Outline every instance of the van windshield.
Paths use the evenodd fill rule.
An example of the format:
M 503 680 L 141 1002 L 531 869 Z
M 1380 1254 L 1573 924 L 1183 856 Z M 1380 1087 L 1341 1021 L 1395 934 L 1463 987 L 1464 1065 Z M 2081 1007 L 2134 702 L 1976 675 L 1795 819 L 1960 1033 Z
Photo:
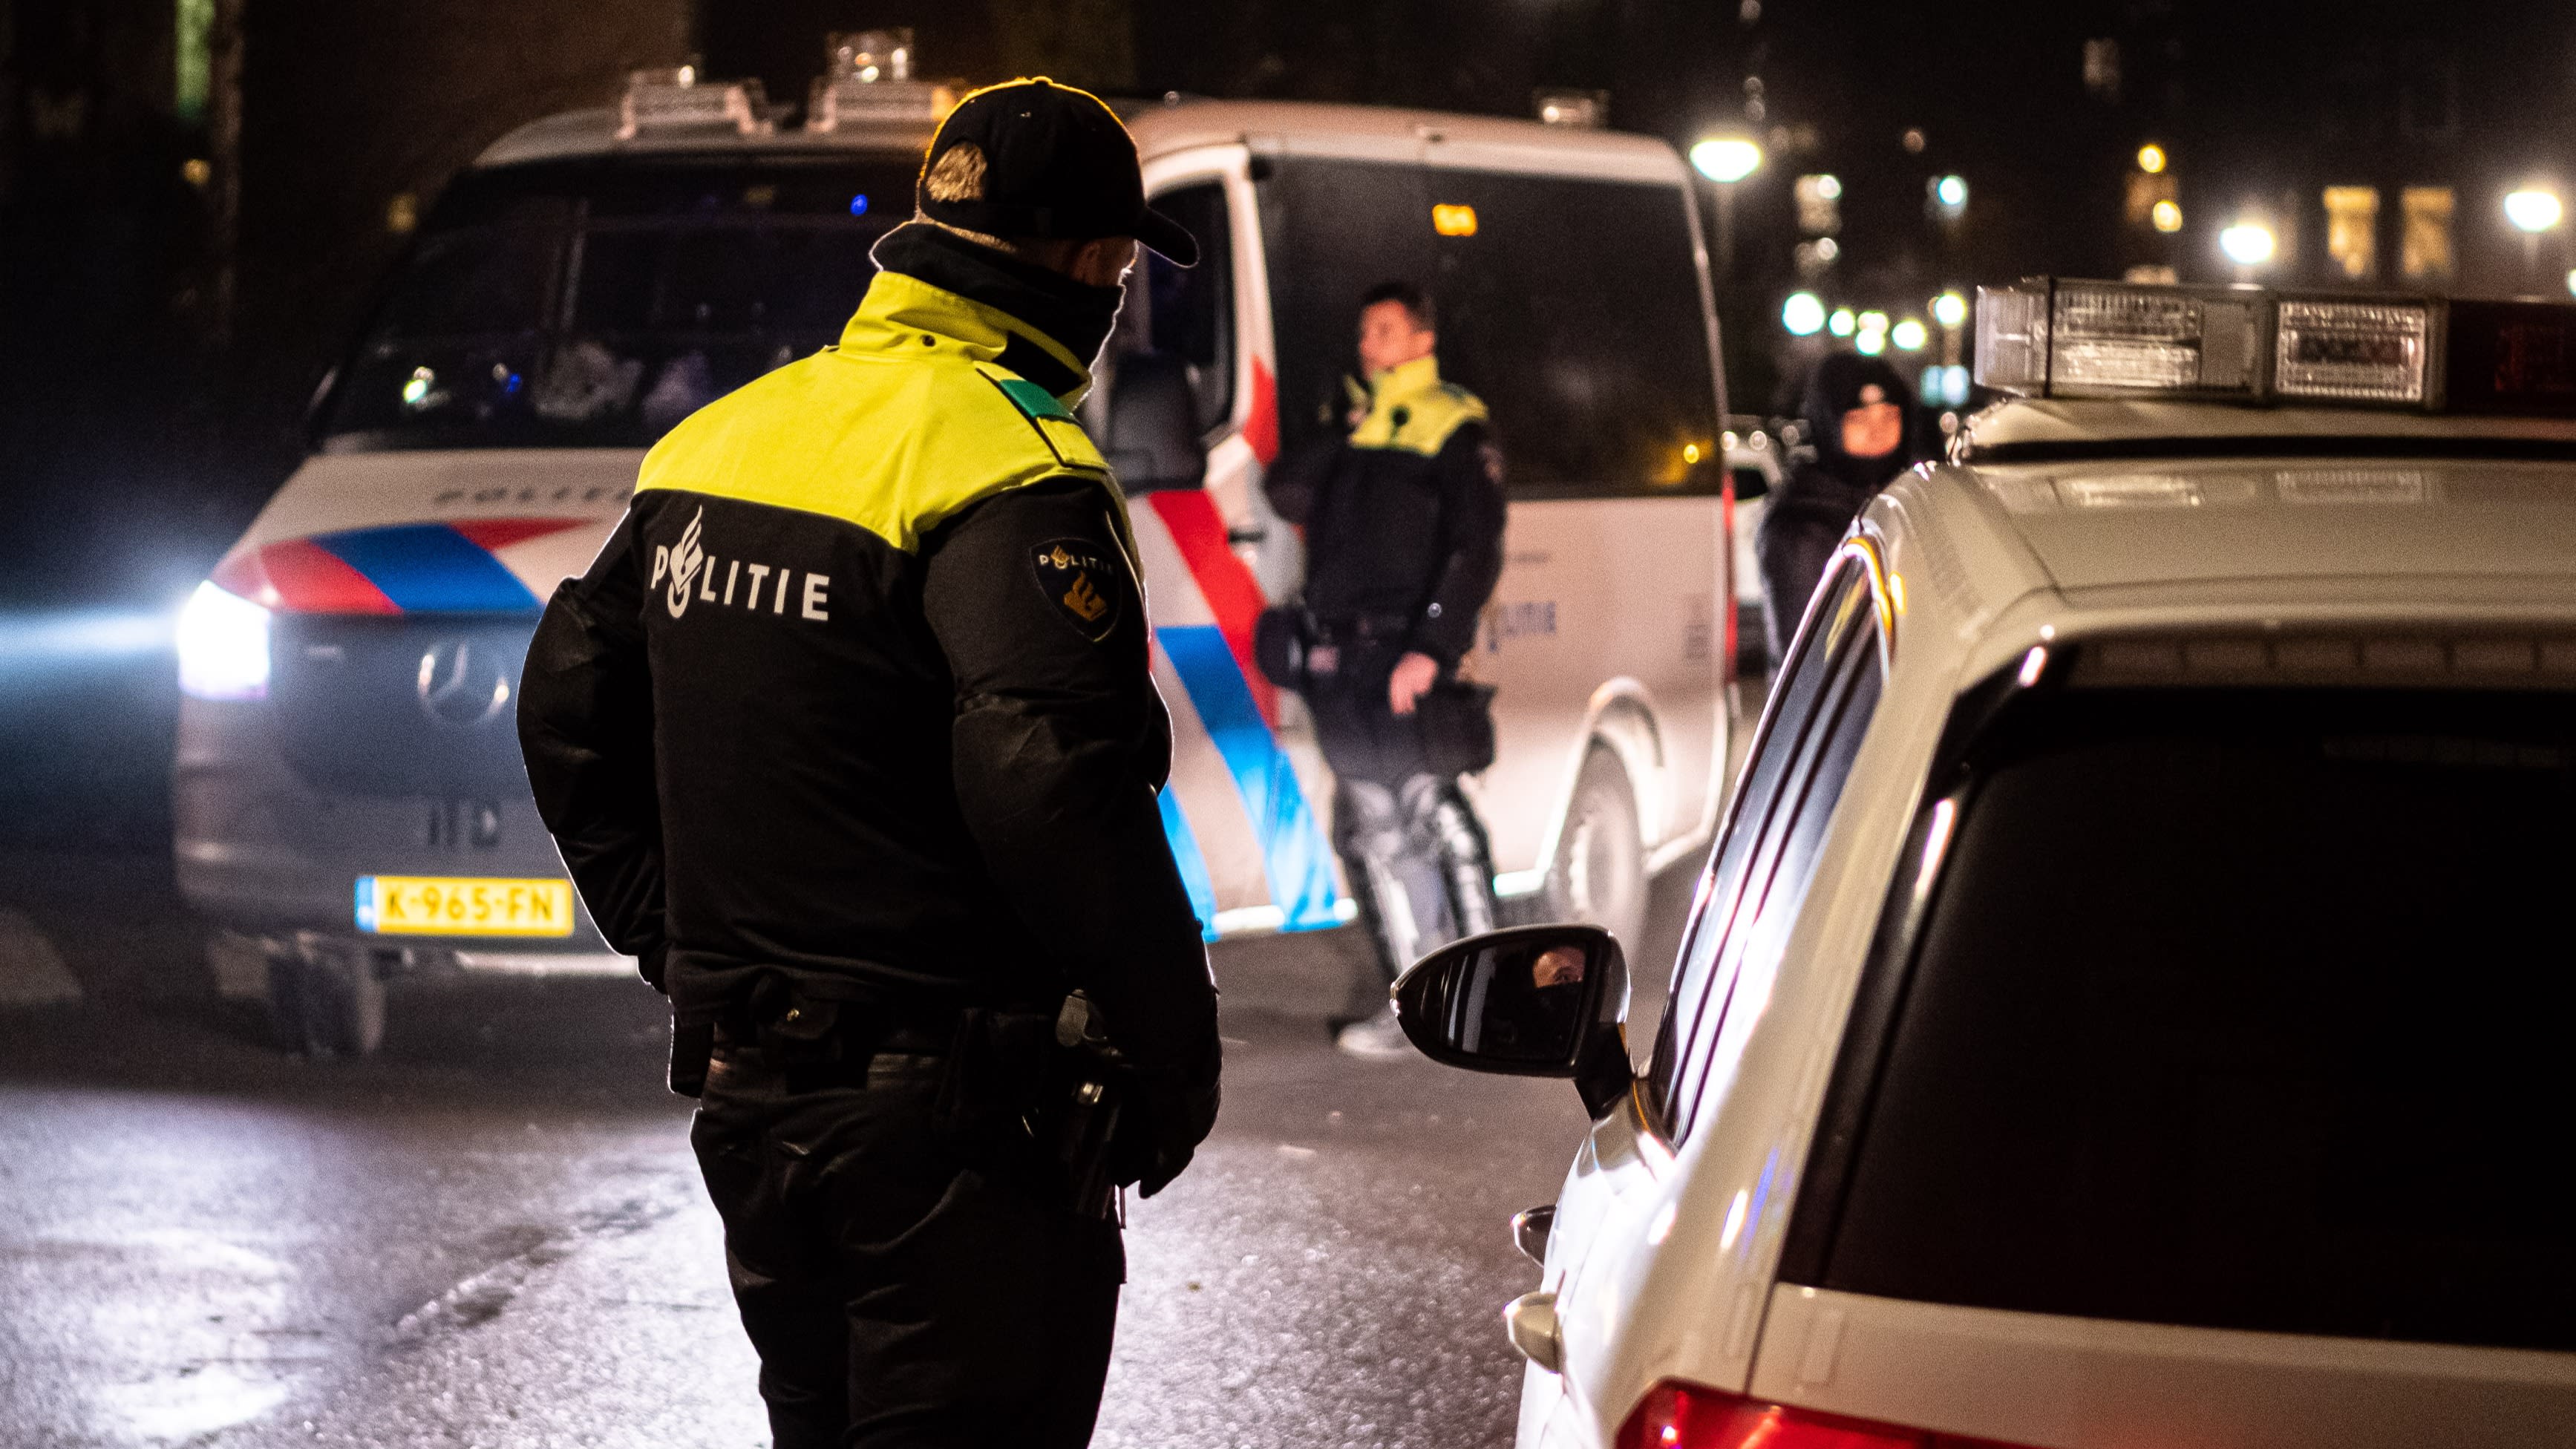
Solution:
M 2576 1050 L 2576 937 L 2567 912 L 2576 857 L 2576 696 L 2551 692 L 2078 689 L 2026 700 L 1980 753 L 1859 1144 L 1822 1286 L 1921 1301 L 2157 1323 L 2554 1350 L 2576 1349 Z
M 466 174 L 440 204 L 335 383 L 321 420 L 330 450 L 647 445 L 700 405 L 837 338 L 873 275 L 868 248 L 909 214 L 914 164 L 908 159 L 762 157 L 734 160 L 582 159 Z

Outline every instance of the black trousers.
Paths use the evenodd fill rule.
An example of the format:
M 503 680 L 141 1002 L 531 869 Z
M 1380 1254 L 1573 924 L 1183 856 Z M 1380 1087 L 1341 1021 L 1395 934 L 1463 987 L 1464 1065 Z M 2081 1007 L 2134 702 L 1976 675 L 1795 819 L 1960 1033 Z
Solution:
M 1090 1440 L 1108 1365 L 1124 1259 L 1116 1225 L 1074 1215 L 1025 1142 L 960 1143 L 933 1122 L 945 1057 L 881 1052 L 834 1085 L 800 1091 L 755 1052 L 729 1050 L 714 1061 L 690 1138 L 724 1227 L 729 1273 L 742 1322 L 762 1361 L 759 1383 L 778 1449 L 977 1449 L 997 1445 L 1076 1449 Z
M 1777 671 L 1789 644 L 1846 531 L 1868 501 L 1870 494 L 1806 476 L 1794 477 L 1773 492 L 1756 535 L 1756 551 L 1763 589 L 1770 666 Z
M 1494 925 L 1490 854 L 1483 830 L 1454 777 L 1434 773 L 1417 716 L 1394 715 L 1386 691 L 1398 650 L 1362 645 L 1343 647 L 1333 675 L 1310 678 L 1302 695 L 1313 719 L 1319 748 L 1336 776 L 1333 840 L 1387 980 L 1391 981 L 1423 953 Z

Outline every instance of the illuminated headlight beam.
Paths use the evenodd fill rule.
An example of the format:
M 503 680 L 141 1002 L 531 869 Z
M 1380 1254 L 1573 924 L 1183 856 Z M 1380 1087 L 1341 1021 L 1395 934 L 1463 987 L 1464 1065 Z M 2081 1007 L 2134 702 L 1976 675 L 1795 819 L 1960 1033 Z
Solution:
M 175 638 L 180 688 L 191 697 L 210 700 L 246 700 L 266 698 L 270 675 L 270 611 L 210 584 L 202 583 L 179 612 Z

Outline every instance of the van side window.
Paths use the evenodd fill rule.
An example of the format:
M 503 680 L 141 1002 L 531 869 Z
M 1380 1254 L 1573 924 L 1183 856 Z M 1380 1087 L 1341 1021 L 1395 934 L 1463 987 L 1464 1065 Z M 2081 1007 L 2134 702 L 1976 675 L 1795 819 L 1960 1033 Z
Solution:
M 1420 168 L 1388 163 L 1282 155 L 1259 184 L 1278 373 L 1276 398 L 1283 452 L 1346 431 L 1347 383 L 1358 371 L 1355 350 L 1359 297 L 1381 281 L 1403 279 L 1429 285 L 1434 264 L 1429 206 Z
M 1349 409 L 1358 297 L 1375 282 L 1402 278 L 1429 288 L 1437 310 L 1442 373 L 1488 403 L 1515 499 L 1716 493 L 1723 473 L 1696 460 L 1716 458 L 1720 431 L 1709 333 L 1687 209 L 1679 186 L 1288 156 L 1277 159 L 1260 191 L 1276 338 L 1282 445 L 1291 447 L 1338 427 Z M 1442 206 L 1448 234 L 1434 230 L 1433 206 Z
M 1444 372 L 1490 406 L 1514 498 L 1559 498 L 1716 493 L 1722 485 L 1717 394 L 1689 215 L 1678 185 L 1437 169 L 1425 172 L 1432 205 L 1472 207 L 1476 224 L 1464 235 L 1436 236 L 1437 272 L 1429 281 L 1439 310 L 1440 357 Z
M 1197 266 L 1183 270 L 1153 252 L 1144 254 L 1148 328 L 1147 343 L 1153 351 L 1178 358 L 1186 368 L 1197 405 L 1197 422 L 1203 432 L 1231 417 L 1235 377 L 1235 324 L 1231 250 L 1226 193 L 1221 182 L 1194 183 L 1156 197 L 1152 205 L 1183 225 L 1198 240 L 1202 254 Z
M 1766 992 L 1814 871 L 1823 837 L 1877 703 L 1882 685 L 1880 629 L 1865 569 L 1848 560 L 1829 581 L 1780 678 L 1779 699 L 1754 750 L 1723 840 L 1704 880 L 1649 1067 L 1649 1096 L 1671 1141 L 1685 1140 L 1714 1084 L 1722 1090 L 1742 1029 L 1720 1046 L 1729 1019 L 1751 1021 L 1735 1008 L 1748 991 Z

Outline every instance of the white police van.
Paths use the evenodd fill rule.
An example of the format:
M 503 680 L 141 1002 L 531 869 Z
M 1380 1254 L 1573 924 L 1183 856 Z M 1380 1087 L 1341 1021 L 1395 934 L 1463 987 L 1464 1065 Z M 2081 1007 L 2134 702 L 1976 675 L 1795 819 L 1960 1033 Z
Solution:
M 1631 1067 L 1618 951 L 1581 926 L 1527 926 L 1435 952 L 1397 985 L 1400 1019 L 1426 1053 L 1462 1066 L 1575 1078 L 1596 1120 L 1554 1204 L 1518 1220 L 1543 1280 L 1506 1318 L 1527 1368 L 1518 1442 L 1525 1449 L 2135 1449 L 2501 1449 L 2576 1444 L 2576 1175 L 2563 1137 L 2576 1097 L 2564 1036 L 2576 999 L 2566 907 L 2576 856 L 2576 306 L 2325 297 L 2042 281 L 1981 295 L 1979 381 L 2016 396 L 1969 420 L 1951 461 L 1899 479 L 1865 511 L 1805 613 L 1706 871 L 1645 1067 Z
M 680 75 L 640 76 L 621 107 L 542 120 L 497 142 L 442 196 L 360 341 L 317 401 L 314 449 L 183 611 L 180 646 L 184 698 L 174 788 L 178 882 L 193 906 L 227 928 L 226 949 L 262 964 L 282 1020 L 314 1049 L 366 1051 L 381 1037 L 386 976 L 469 970 L 620 969 L 573 897 L 528 795 L 512 729 L 517 672 L 538 611 L 559 579 L 580 571 L 625 503 L 645 446 L 700 404 L 836 339 L 868 282 L 872 242 L 909 215 L 914 175 L 946 94 L 908 79 L 823 82 L 802 126 L 784 127 L 752 88 Z M 1700 849 L 1714 825 L 1725 769 L 1733 616 L 1715 327 L 1688 172 L 1670 146 L 1645 138 L 1498 120 L 1343 107 L 1185 102 L 1131 110 L 1150 193 L 1203 240 L 1200 268 L 1141 268 L 1089 418 L 1130 491 L 1158 645 L 1153 664 L 1179 735 L 1166 826 L 1210 937 L 1330 927 L 1350 918 L 1325 833 L 1330 781 L 1300 714 L 1252 665 L 1254 617 L 1300 581 L 1300 540 L 1264 503 L 1262 469 L 1281 449 L 1326 428 L 1350 368 L 1357 295 L 1386 277 L 1418 278 L 1439 297 L 1445 374 L 1486 397 L 1511 466 L 1509 560 L 1470 669 L 1499 688 L 1499 760 L 1474 782 L 1507 897 L 1633 930 L 1651 870 Z

